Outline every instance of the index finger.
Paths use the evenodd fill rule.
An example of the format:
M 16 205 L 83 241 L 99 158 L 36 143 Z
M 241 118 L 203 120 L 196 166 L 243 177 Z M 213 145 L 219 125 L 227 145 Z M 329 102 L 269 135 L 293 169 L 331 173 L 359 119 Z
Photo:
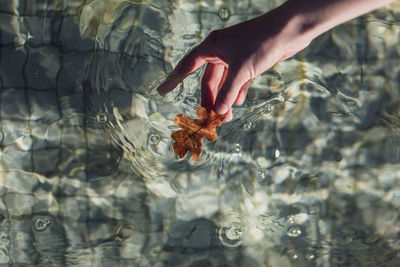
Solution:
M 206 63 L 207 59 L 206 55 L 203 54 L 201 46 L 197 46 L 186 55 L 177 65 L 174 70 L 170 73 L 166 79 L 162 84 L 158 86 L 157 90 L 160 95 L 164 95 L 173 90 L 179 83 L 183 81 L 184 78 L 199 68 Z

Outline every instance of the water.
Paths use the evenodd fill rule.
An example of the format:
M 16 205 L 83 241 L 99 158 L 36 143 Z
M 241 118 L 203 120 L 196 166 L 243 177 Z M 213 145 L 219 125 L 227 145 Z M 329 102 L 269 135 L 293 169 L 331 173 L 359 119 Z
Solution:
M 212 143 L 204 141 L 202 155 L 197 163 L 190 156 L 180 159 L 173 154 L 170 134 L 177 129 L 173 119 L 178 112 L 193 116 L 199 104 L 200 71 L 191 75 L 173 92 L 162 98 L 154 90 L 187 51 L 203 40 L 210 32 L 256 16 L 279 5 L 282 1 L 100 1 L 4 1 L 0 2 L 0 240 L 0 265 L 61 266 L 67 265 L 90 266 L 394 266 L 400 265 L 399 220 L 400 195 L 399 72 L 399 3 L 345 24 L 319 37 L 303 52 L 275 66 L 252 82 L 245 104 L 233 109 L 234 119 L 218 128 L 218 139 Z

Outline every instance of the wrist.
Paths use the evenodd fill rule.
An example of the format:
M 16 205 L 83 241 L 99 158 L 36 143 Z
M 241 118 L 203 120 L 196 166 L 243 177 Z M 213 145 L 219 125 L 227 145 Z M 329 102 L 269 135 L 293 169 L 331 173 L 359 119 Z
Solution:
M 276 34 L 277 42 L 283 51 L 283 58 L 286 58 L 300 51 L 309 45 L 311 41 L 320 35 L 319 29 L 320 21 L 318 16 L 307 16 L 301 9 L 295 1 L 290 1 L 290 0 L 272 11 L 273 20 L 280 25 Z

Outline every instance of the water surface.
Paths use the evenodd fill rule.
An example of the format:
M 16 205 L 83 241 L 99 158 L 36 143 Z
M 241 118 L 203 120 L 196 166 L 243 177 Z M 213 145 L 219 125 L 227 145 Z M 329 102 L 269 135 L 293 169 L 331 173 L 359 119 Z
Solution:
M 0 174 L 0 265 L 62 266 L 66 265 L 89 266 L 397 266 L 400 261 L 399 225 L 400 191 L 400 133 L 399 86 L 400 80 L 399 9 L 398 3 L 347 23 L 319 37 L 305 51 L 277 65 L 254 81 L 243 106 L 234 108 L 234 119 L 218 128 L 218 140 L 212 143 L 205 141 L 203 153 L 197 163 L 189 156 L 181 160 L 173 154 L 170 134 L 177 129 L 173 119 L 178 112 L 193 116 L 199 105 L 201 70 L 190 76 L 173 92 L 162 98 L 154 90 L 185 53 L 204 39 L 210 32 L 259 15 L 279 5 L 283 1 L 123 1 L 117 0 L 61 1 L 2 1 L 0 5 L 0 137 L 1 147 Z

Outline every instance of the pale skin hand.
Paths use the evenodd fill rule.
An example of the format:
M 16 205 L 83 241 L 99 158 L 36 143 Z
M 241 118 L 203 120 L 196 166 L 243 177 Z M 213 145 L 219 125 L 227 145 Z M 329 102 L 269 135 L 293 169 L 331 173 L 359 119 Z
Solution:
M 157 89 L 160 94 L 164 95 L 174 89 L 185 77 L 207 63 L 201 85 L 201 105 L 220 114 L 227 114 L 225 120 L 229 121 L 232 117 L 231 108 L 233 104 L 241 105 L 245 99 L 252 80 L 257 76 L 269 69 L 279 61 L 286 59 L 307 47 L 314 38 L 340 24 L 390 3 L 395 0 L 290 0 L 279 7 L 257 18 L 220 30 L 212 32 L 204 41 L 185 56 L 162 84 Z

